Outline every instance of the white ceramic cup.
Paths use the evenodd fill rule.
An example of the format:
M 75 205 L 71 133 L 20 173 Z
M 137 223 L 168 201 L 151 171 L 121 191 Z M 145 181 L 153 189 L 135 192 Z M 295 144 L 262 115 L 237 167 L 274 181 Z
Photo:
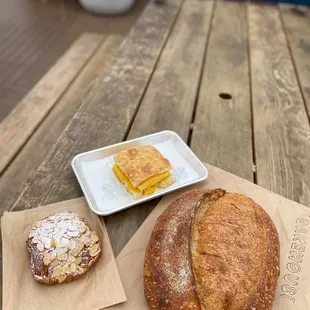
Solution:
M 133 5 L 135 1 L 136 0 L 79 0 L 81 5 L 84 9 L 93 13 L 107 15 L 116 15 L 124 13 L 130 9 Z

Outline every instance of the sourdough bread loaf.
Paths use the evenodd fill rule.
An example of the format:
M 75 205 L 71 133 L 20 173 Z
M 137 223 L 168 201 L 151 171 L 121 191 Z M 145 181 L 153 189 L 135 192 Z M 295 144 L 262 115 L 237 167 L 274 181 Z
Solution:
M 159 218 L 153 230 L 145 256 L 144 277 L 145 296 L 150 309 L 155 310 L 195 309 L 204 310 L 223 310 L 272 309 L 279 272 L 279 240 L 275 226 L 267 213 L 251 199 L 241 194 L 227 193 L 220 188 L 212 191 L 197 190 L 187 192 L 169 206 Z

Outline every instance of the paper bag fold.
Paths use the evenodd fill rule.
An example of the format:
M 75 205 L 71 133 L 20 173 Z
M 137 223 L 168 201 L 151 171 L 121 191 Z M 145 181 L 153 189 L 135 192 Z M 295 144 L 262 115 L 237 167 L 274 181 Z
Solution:
M 6 212 L 1 220 L 3 257 L 3 309 L 10 310 L 23 310 L 42 309 L 46 310 L 91 309 L 97 310 L 125 301 L 126 298 L 120 278 L 107 232 L 105 226 L 101 224 L 98 216 L 91 212 L 83 198 L 79 198 L 51 205 L 18 212 Z M 66 210 L 73 211 L 86 220 L 91 227 L 96 231 L 102 242 L 103 247 L 102 256 L 98 263 L 79 279 L 70 283 L 66 283 L 53 285 L 45 285 L 37 282 L 33 277 L 31 273 L 29 255 L 25 244 L 30 228 L 34 222 L 54 213 L 65 211 Z
M 175 192 L 163 198 L 118 256 L 117 262 L 126 293 L 128 297 L 128 302 L 114 306 L 108 309 L 119 310 L 124 309 L 133 310 L 147 310 L 148 307 L 144 298 L 143 285 L 143 268 L 145 251 L 152 231 L 157 219 L 170 204 L 185 191 L 197 188 L 222 188 L 228 191 L 241 193 L 247 195 L 264 208 L 269 214 L 275 223 L 279 234 L 280 244 L 280 276 L 277 287 L 276 298 L 273 309 L 276 310 L 303 310 L 310 309 L 310 209 L 280 196 L 258 186 L 248 181 L 217 168 L 210 165 L 206 165 L 209 171 L 209 178 L 204 182 L 181 191 Z

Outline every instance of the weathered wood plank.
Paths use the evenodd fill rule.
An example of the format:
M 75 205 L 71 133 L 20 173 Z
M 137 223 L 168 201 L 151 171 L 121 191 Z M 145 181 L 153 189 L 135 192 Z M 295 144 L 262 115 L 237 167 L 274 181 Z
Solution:
M 310 129 L 304 105 L 283 30 L 277 6 L 250 3 L 249 8 L 249 20 L 251 67 L 252 92 L 257 173 L 257 183 L 262 186 L 290 199 L 300 202 L 305 205 L 310 207 L 310 156 Z
M 179 133 L 186 142 L 189 130 L 189 125 L 192 116 L 200 75 L 213 7 L 213 1 L 190 0 L 185 2 L 174 27 L 165 46 L 143 99 L 128 136 L 128 139 L 167 129 L 173 130 Z M 118 253 L 122 249 L 152 210 L 159 200 L 157 199 L 127 210 L 106 219 L 106 224 L 108 228 L 110 237 L 115 253 Z
M 198 102 L 194 121 L 195 125 L 192 136 L 191 145 L 193 150 L 200 159 L 252 181 L 253 177 L 252 167 L 253 163 L 252 152 L 250 88 L 248 61 L 247 29 L 246 14 L 246 4 L 243 2 L 217 1 L 215 13 L 211 31 Z M 220 97 L 222 92 L 232 99 L 224 99 Z
M 92 84 L 105 69 L 108 65 L 114 52 L 121 42 L 121 38 L 117 35 L 112 37 L 107 37 L 99 48 L 97 52 L 70 87 L 54 108 L 53 108 L 48 116 L 15 159 L 13 163 L 8 168 L 1 177 L 0 182 L 0 188 L 1 214 L 13 204 L 21 190 L 26 178 L 35 170 L 52 147 L 55 142 L 72 117 L 78 107 L 81 103 L 81 99 L 89 90 Z M 2 274 L 2 248 L 1 244 L 2 240 L 0 238 L 0 274 Z M 2 290 L 0 290 L 0 301 L 2 296 Z
M 213 5 L 213 1 L 207 1 L 193 0 L 191 1 L 186 1 L 183 6 L 174 28 L 168 40 L 158 63 L 129 134 L 129 139 L 167 129 L 176 131 L 186 141 L 188 137 L 189 129 L 196 97 L 209 29 Z
M 3 173 L 0 179 L 0 199 L 1 203 L 0 210 L 1 213 L 10 208 L 17 199 L 26 183 L 27 179 L 37 170 L 40 164 L 49 153 L 61 134 L 68 124 L 82 103 L 82 99 L 88 92 L 96 81 L 104 72 L 110 63 L 112 57 L 121 43 L 123 38 L 120 36 L 108 36 L 103 38 L 103 42 L 98 48 L 94 55 L 85 66 L 80 73 L 65 92 L 43 122 L 29 139 L 26 144 Z
M 73 80 L 92 55 L 102 40 L 102 35 L 85 33 L 81 36 L 72 46 L 59 60 L 52 68 L 34 87 L 15 108 L 0 124 L 0 175 L 5 168 L 35 130 L 57 101 L 68 86 Z
M 80 196 L 81 192 L 69 163 L 73 156 L 81 152 L 121 141 L 126 134 L 157 60 L 181 5 L 181 0 L 172 0 L 163 5 L 158 6 L 150 2 L 127 37 L 123 42 L 109 69 L 96 83 L 83 99 L 83 104 L 59 139 L 50 155 L 40 167 L 14 206 L 14 210 L 19 210 L 27 208 L 32 208 L 37 206 Z
M 308 116 L 310 119 L 310 8 L 305 6 L 296 6 L 285 4 L 279 4 L 280 7 L 289 44 L 293 58 L 303 95 L 307 108 Z
M 121 46 L 119 51 L 115 57 L 109 70 L 99 78 L 93 87 L 84 98 L 82 106 L 65 130 L 49 155 L 36 172 L 14 205 L 12 210 L 21 210 L 46 204 L 50 201 L 56 202 L 80 196 L 81 192 L 70 167 L 70 162 L 74 155 L 83 151 L 117 142 L 123 139 L 127 132 L 133 116 L 167 37 L 181 5 L 182 0 L 172 0 L 164 5 L 157 6 L 152 2 L 150 2 Z

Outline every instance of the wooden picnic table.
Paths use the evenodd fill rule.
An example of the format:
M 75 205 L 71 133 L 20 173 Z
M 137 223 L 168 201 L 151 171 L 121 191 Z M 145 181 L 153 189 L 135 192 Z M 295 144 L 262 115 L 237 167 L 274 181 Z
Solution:
M 77 90 L 67 97 L 60 91 L 61 100 L 68 103 L 79 102 L 79 108 L 58 140 L 12 207 L 2 205 L 2 212 L 8 209 L 12 211 L 22 210 L 83 196 L 70 165 L 72 158 L 79 153 L 163 130 L 172 130 L 178 133 L 190 146 L 200 159 L 256 183 L 261 186 L 305 205 L 310 206 L 310 48 L 310 9 L 300 6 L 237 2 L 231 1 L 169 0 L 159 4 L 150 2 L 128 35 L 121 44 L 108 69 L 94 79 L 90 85 L 84 81 L 86 91 Z M 116 256 L 146 218 L 159 200 L 157 199 L 104 218 Z M 13 150 L 2 167 L 10 168 L 12 158 L 22 150 L 23 140 L 18 146 L 12 145 Z M 32 130 L 23 129 L 18 133 L 26 140 L 35 134 L 38 125 L 31 127 L 33 120 L 27 122 Z M 49 135 L 48 126 L 40 135 Z M 57 122 L 57 118 L 52 119 L 50 126 Z M 19 178 L 16 168 L 14 177 Z M 44 126 L 43 116 L 40 121 Z

